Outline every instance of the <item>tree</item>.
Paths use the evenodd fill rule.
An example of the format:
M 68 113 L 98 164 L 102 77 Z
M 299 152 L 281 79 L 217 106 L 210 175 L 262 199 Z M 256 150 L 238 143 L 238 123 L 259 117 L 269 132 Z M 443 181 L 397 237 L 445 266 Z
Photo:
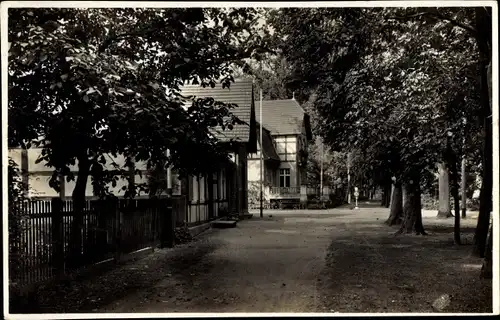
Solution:
M 450 204 L 449 181 L 449 172 L 447 167 L 445 163 L 438 163 L 439 181 L 439 206 L 437 216 L 439 218 L 448 218 L 452 216 L 450 208 Z
M 489 93 L 487 68 L 491 61 L 492 21 L 491 8 L 475 8 L 475 27 L 476 31 L 475 36 L 479 51 L 480 89 L 480 99 L 481 107 L 480 111 L 484 130 L 483 136 L 484 140 L 483 149 L 483 158 L 482 183 L 480 193 L 480 205 L 478 221 L 475 236 L 475 244 L 476 252 L 479 256 L 483 257 L 485 253 L 488 234 L 490 216 L 492 208 L 492 188 L 493 184 L 492 175 L 493 170 L 492 163 L 492 126 L 491 107 Z
M 319 137 L 315 137 L 315 139 L 309 144 L 308 149 L 307 178 L 308 184 L 319 187 L 321 172 L 321 164 L 323 164 L 323 185 L 327 185 L 331 187 L 340 187 L 346 185 L 347 175 L 345 154 L 329 150 L 328 146 L 321 146 L 321 140 Z
M 391 199 L 390 209 L 390 213 L 389 218 L 385 222 L 390 226 L 395 224 L 399 224 L 402 222 L 403 210 L 403 191 L 401 182 L 398 181 L 394 181 L 394 186 Z
M 270 100 L 290 99 L 293 95 L 293 91 L 288 86 L 291 80 L 290 67 L 283 56 L 272 55 L 268 54 L 262 61 L 250 61 L 244 73 L 241 69 L 241 74 L 247 74 L 255 77 L 256 83 L 262 90 L 263 94 L 263 99 Z M 338 152 L 333 152 L 326 147 L 320 150 L 321 142 L 317 136 L 308 146 L 307 179 L 308 184 L 319 187 L 319 183 L 321 174 L 321 162 L 323 162 L 323 180 L 325 185 L 334 186 L 340 186 L 346 183 L 346 168 L 344 155 Z M 318 117 L 313 107 L 314 103 L 314 97 L 310 97 L 309 101 L 304 101 L 302 106 L 306 112 L 310 115 L 312 130 L 316 136 Z
M 476 44 L 477 64 L 478 78 L 479 106 L 476 110 L 478 117 L 477 122 L 480 126 L 481 131 L 482 149 L 482 168 L 481 175 L 482 181 L 480 193 L 480 212 L 475 234 L 475 253 L 480 256 L 484 256 L 485 249 L 488 235 L 488 228 L 492 205 L 492 136 L 491 107 L 490 102 L 487 70 L 491 60 L 492 22 L 491 7 L 478 7 L 474 8 L 463 8 L 459 9 L 443 8 L 429 8 L 409 9 L 407 13 L 401 16 L 402 19 L 414 19 L 422 23 L 436 23 L 436 21 L 443 22 L 458 28 L 465 32 Z
M 462 129 L 454 117 L 458 115 L 465 116 L 474 105 L 475 97 L 468 94 L 474 87 L 474 79 L 470 79 L 471 65 L 474 61 L 474 44 L 465 30 L 447 22 L 431 20 L 421 23 L 393 18 L 403 13 L 407 14 L 407 9 L 284 9 L 271 16 L 271 21 L 281 42 L 281 51 L 291 66 L 295 83 L 291 81 L 290 88 L 306 87 L 316 94 L 315 107 L 321 118 L 320 133 L 328 144 L 338 151 L 344 151 L 353 145 L 371 156 L 365 170 L 375 172 L 387 166 L 386 178 L 379 181 L 384 185 L 390 185 L 390 177 L 394 176 L 401 184 L 405 201 L 401 232 L 425 233 L 421 222 L 420 193 L 433 179 L 435 162 L 452 159 L 444 157 L 448 132 L 460 138 Z M 470 10 L 456 9 L 459 14 L 470 14 Z M 463 82 L 451 81 L 464 78 Z M 455 154 L 459 151 L 454 143 Z
M 76 213 L 73 222 L 73 234 L 77 235 L 82 225 L 82 217 L 87 181 L 91 177 L 95 193 L 101 196 L 108 195 L 108 182 L 115 184 L 119 176 L 126 176 L 135 161 L 146 161 L 149 167 L 169 165 L 186 175 L 213 170 L 216 164 L 227 160 L 227 153 L 210 131 L 217 126 L 230 129 L 234 123 L 241 122 L 229 112 L 233 106 L 208 99 L 181 96 L 180 87 L 186 82 L 213 87 L 219 79 L 224 86 L 229 86 L 233 80 L 231 66 L 262 51 L 262 37 L 256 30 L 257 10 L 242 8 L 231 9 L 193 8 L 149 9 L 10 9 L 9 10 L 9 113 L 9 139 L 11 145 L 29 148 L 33 145 L 42 148 L 42 160 L 55 169 L 49 185 L 58 190 L 58 175 L 65 175 L 68 180 L 77 179 L 72 196 Z M 126 156 L 125 167 L 115 166 L 115 170 L 107 171 L 104 166 L 108 154 L 115 156 L 119 154 Z M 80 241 L 78 235 L 72 242 L 73 250 L 78 257 Z M 78 177 L 72 177 L 69 166 L 78 165 Z M 132 184 L 126 191 L 128 196 L 133 196 L 137 191 Z
M 369 114 L 374 110 L 373 101 L 377 93 L 373 85 L 367 87 L 368 79 L 373 77 L 375 70 L 365 67 L 381 60 L 381 56 L 373 56 L 370 48 L 379 48 L 370 39 L 372 30 L 366 29 L 381 26 L 377 19 L 379 11 L 359 10 L 298 10 L 293 9 L 276 15 L 275 27 L 288 32 L 284 47 L 293 54 L 288 58 L 296 68 L 296 76 L 310 87 L 316 86 L 316 106 L 323 119 L 319 126 L 325 141 L 338 150 L 343 151 L 352 146 L 364 150 L 369 149 L 379 156 L 379 164 L 393 159 L 383 156 L 391 153 L 395 155 L 399 153 L 393 142 L 373 137 L 388 136 L 395 127 L 381 126 L 375 121 L 367 121 L 375 115 Z M 374 138 L 382 142 L 376 147 L 370 148 Z M 375 83 L 382 77 L 377 74 Z M 394 152 L 385 152 L 392 148 Z M 296 46 L 290 50 L 289 46 Z
M 246 73 L 254 77 L 257 85 L 262 91 L 264 100 L 279 100 L 290 99 L 293 94 L 287 86 L 287 81 L 289 81 L 289 67 L 285 59 L 279 56 L 268 54 L 266 57 L 259 61 L 249 61 L 247 69 L 245 69 Z

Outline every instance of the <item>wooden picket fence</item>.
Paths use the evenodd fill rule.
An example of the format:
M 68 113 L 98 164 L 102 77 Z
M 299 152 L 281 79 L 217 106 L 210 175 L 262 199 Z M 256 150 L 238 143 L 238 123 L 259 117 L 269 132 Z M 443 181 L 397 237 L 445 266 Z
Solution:
M 189 220 L 187 214 L 187 201 L 185 196 L 183 195 L 179 195 L 181 196 L 173 196 L 172 199 L 172 209 L 175 215 L 175 223 L 177 227 L 182 227 Z
M 129 200 L 125 199 L 103 200 L 87 200 L 82 214 L 75 214 L 72 200 L 62 201 L 58 198 L 50 200 L 30 200 L 19 204 L 24 217 L 23 222 L 25 226 L 22 234 L 9 240 L 10 255 L 9 260 L 9 280 L 17 289 L 52 279 L 83 267 L 110 260 L 119 261 L 126 255 L 139 250 L 159 246 L 173 246 L 174 238 L 175 216 L 172 211 L 171 199 L 149 199 Z

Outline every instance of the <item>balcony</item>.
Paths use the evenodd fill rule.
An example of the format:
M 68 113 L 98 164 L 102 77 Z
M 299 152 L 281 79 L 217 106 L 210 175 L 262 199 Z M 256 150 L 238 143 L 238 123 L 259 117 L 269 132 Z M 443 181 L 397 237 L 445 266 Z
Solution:
M 300 187 L 272 187 L 270 188 L 270 192 L 269 194 L 271 199 L 275 199 L 296 198 L 300 198 Z

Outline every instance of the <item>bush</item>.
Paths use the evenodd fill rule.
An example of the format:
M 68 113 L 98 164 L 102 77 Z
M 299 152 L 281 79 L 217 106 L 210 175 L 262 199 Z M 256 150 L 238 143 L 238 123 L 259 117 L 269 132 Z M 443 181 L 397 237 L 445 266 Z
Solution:
M 9 282 L 15 281 L 21 271 L 20 266 L 24 265 L 23 261 L 28 258 L 22 249 L 25 244 L 23 244 L 22 239 L 24 234 L 28 229 L 28 217 L 23 209 L 23 205 L 27 200 L 25 197 L 25 193 L 29 188 L 23 183 L 20 170 L 15 162 L 9 157 L 8 170 L 8 199 L 9 203 L 8 210 L 8 226 L 9 248 Z
M 187 228 L 187 224 L 183 225 L 185 226 L 180 227 L 176 227 L 174 233 L 175 231 L 175 242 L 179 244 L 187 243 L 192 241 L 193 239 L 190 232 L 188 226 Z
M 439 200 L 436 199 L 428 194 L 423 194 L 421 198 L 422 204 L 422 209 L 427 210 L 435 210 L 437 211 L 439 207 Z M 473 199 L 467 199 L 467 203 L 466 204 L 467 210 L 474 211 L 478 211 L 479 209 L 479 199 L 475 198 L 471 198 Z M 450 209 L 453 213 L 454 209 L 454 201 L 452 197 L 450 197 Z M 460 201 L 460 208 L 462 207 L 461 204 L 461 198 Z
M 438 200 L 437 200 L 432 196 L 428 194 L 422 194 L 421 198 L 422 208 L 422 209 L 427 210 L 438 210 L 439 202 Z

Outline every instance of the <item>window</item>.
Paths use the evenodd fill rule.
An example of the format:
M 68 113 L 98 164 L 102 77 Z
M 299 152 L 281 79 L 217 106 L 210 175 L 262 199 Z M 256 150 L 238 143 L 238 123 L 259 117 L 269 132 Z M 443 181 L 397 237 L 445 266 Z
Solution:
M 280 169 L 279 178 L 280 176 L 280 187 L 289 187 L 291 186 L 290 179 L 290 169 Z

